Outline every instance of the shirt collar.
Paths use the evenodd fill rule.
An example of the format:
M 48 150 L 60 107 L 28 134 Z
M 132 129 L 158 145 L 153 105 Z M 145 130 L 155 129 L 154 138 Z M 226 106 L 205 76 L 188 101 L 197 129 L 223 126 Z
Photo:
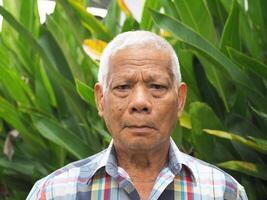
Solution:
M 175 143 L 172 138 L 170 138 L 170 142 L 169 157 L 169 167 L 176 176 L 182 169 L 182 167 L 187 167 L 189 170 L 191 174 L 192 179 L 196 184 L 196 179 L 198 171 L 197 170 L 195 166 L 196 166 L 196 160 L 195 158 L 180 151 Z
M 176 175 L 181 171 L 183 166 L 187 167 L 189 170 L 194 181 L 196 180 L 197 170 L 195 166 L 196 159 L 184 153 L 180 152 L 178 148 L 172 138 L 170 138 L 169 159 L 169 161 L 168 166 L 174 175 Z M 116 175 L 118 170 L 118 168 L 115 149 L 114 146 L 113 141 L 112 139 L 108 147 L 100 159 L 97 166 L 91 175 L 90 178 L 101 168 L 105 167 L 106 172 L 111 175 Z

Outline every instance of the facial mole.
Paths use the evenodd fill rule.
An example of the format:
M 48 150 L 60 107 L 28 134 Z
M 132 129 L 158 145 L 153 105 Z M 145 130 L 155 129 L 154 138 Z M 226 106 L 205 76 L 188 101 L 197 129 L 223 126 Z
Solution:
M 120 106 L 116 106 L 114 110 L 113 108 L 112 111 L 113 112 L 115 110 L 117 110 L 122 111 L 122 107 Z

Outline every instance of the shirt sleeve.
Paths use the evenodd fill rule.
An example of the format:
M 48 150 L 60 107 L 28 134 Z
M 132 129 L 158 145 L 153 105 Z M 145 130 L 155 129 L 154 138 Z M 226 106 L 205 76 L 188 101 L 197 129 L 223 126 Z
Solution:
M 44 200 L 46 199 L 44 194 L 43 195 L 40 193 L 44 193 L 42 191 L 43 191 L 44 179 L 40 179 L 42 180 L 37 181 L 32 188 L 26 199 L 27 200 Z
M 243 186 L 239 185 L 238 188 L 238 193 L 237 200 L 248 200 L 248 198 L 246 194 L 245 190 Z

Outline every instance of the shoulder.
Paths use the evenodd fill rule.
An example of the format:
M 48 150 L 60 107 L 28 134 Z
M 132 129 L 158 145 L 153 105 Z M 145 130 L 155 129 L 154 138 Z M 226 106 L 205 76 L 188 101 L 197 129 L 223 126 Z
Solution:
M 85 184 L 90 181 L 90 180 L 96 171 L 100 167 L 99 164 L 105 154 L 106 149 L 98 153 L 89 157 L 69 164 L 57 170 L 45 177 L 36 182 L 28 196 L 26 200 L 41 199 L 51 199 L 55 198 L 55 196 L 59 195 L 61 196 L 66 195 L 70 196 L 76 194 L 76 189 L 78 184 Z
M 212 188 L 213 192 L 214 193 L 218 192 L 216 193 L 223 195 L 223 198 L 227 200 L 246 199 L 247 199 L 245 191 L 242 185 L 241 185 L 230 175 L 221 169 L 216 166 L 203 161 L 186 154 L 180 152 L 180 156 L 184 157 L 183 158 L 183 163 L 191 172 L 198 186 L 199 185 L 203 190 L 207 190 L 211 188 Z

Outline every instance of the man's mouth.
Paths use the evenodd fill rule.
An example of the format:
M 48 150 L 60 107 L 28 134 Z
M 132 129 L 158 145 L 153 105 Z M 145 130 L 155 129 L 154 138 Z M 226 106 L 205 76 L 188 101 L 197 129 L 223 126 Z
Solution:
M 125 128 L 129 130 L 131 132 L 142 134 L 145 134 L 150 132 L 154 130 L 155 128 L 151 126 L 147 125 L 127 125 Z

